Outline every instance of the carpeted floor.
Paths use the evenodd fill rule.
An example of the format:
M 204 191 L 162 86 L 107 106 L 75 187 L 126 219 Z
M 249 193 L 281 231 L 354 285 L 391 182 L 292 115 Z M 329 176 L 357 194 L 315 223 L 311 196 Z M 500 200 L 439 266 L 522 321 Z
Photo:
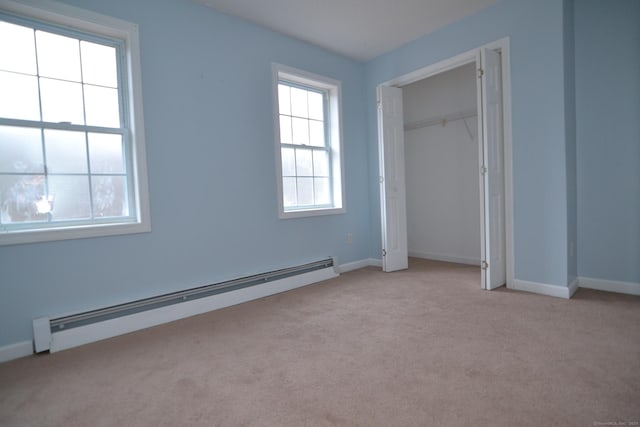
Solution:
M 621 423 L 632 425 L 640 421 L 640 297 L 580 289 L 571 301 L 501 289 L 490 292 L 480 290 L 478 268 L 413 259 L 408 271 L 386 274 L 372 268 L 351 272 L 329 281 L 271 297 L 59 353 L 22 359 L 0 365 L 0 426 L 448 426 L 588 426 Z

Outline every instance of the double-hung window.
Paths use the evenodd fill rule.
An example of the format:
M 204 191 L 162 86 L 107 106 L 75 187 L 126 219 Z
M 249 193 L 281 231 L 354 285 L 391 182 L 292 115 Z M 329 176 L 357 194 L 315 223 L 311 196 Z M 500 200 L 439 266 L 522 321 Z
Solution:
M 276 104 L 276 142 L 280 217 L 284 218 L 344 212 L 343 192 L 342 143 L 340 117 L 340 82 L 324 77 L 279 65 L 274 65 L 274 77 Z
M 137 30 L 135 25 L 57 3 L 42 3 L 46 9 L 0 0 L 0 21 L 0 244 L 20 243 L 147 231 L 149 227 L 141 108 Z

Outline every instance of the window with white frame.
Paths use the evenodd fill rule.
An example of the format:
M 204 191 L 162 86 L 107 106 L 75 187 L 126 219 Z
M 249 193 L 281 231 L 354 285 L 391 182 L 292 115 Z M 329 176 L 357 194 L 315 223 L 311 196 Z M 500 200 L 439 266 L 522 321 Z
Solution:
M 149 231 L 140 91 L 137 28 L 133 24 L 56 3 L 46 3 L 44 9 L 1 0 L 0 20 L 0 244 L 20 243 Z
M 276 136 L 279 200 L 280 217 L 284 218 L 344 212 L 343 189 L 342 144 L 340 114 L 340 82 L 321 76 L 279 65 L 274 65 L 275 96 L 277 100 L 276 123 Z

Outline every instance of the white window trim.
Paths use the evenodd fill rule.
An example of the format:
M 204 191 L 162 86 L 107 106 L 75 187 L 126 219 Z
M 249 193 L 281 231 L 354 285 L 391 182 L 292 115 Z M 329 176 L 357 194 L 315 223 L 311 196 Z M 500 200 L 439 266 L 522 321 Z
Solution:
M 6 245 L 83 238 L 150 232 L 151 230 L 143 114 L 140 51 L 138 27 L 136 24 L 64 4 L 46 0 L 22 0 L 18 2 L 11 0 L 0 0 L 0 8 L 4 11 L 54 24 L 70 27 L 79 31 L 123 40 L 126 65 L 127 98 L 125 107 L 130 116 L 131 162 L 132 166 L 131 177 L 135 194 L 136 221 L 125 223 L 93 224 L 34 230 L 22 230 L 0 233 L 0 245 Z
M 345 178 L 344 151 L 342 124 L 342 101 L 341 82 L 330 78 L 276 63 L 272 63 L 273 110 L 275 138 L 275 151 L 278 198 L 278 215 L 280 219 L 297 218 L 346 213 Z M 329 104 L 330 124 L 329 128 L 331 145 L 330 147 L 332 160 L 333 201 L 334 207 L 324 208 L 313 208 L 284 211 L 282 167 L 278 94 L 278 84 L 280 79 L 285 79 L 301 84 L 329 90 Z

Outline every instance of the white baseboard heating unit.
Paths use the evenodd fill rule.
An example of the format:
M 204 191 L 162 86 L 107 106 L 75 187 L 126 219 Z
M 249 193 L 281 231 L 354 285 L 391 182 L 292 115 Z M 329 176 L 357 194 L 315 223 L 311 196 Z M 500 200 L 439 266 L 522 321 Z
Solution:
M 338 276 L 333 258 L 323 260 L 288 268 L 204 286 L 75 314 L 53 317 L 41 317 L 33 320 L 34 344 L 36 353 L 47 351 L 54 352 L 105 339 L 165 323 L 256 299 L 293 289 Z

